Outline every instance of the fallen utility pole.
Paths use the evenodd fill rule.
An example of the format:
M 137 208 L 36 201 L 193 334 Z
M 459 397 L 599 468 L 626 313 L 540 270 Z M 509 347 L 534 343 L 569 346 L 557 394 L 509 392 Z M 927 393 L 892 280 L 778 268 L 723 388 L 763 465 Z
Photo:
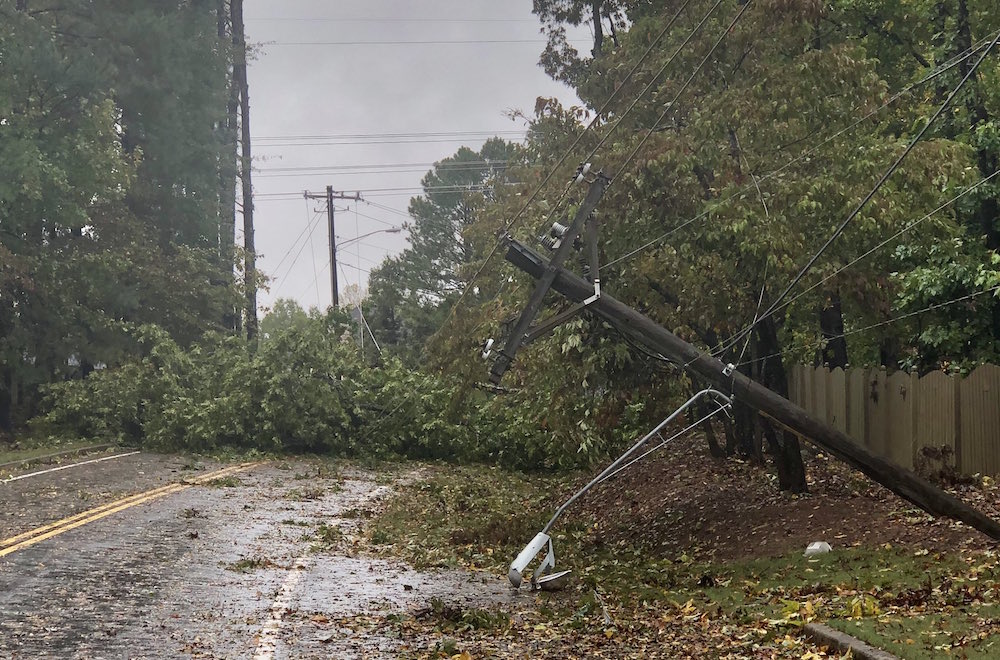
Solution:
M 846 462 L 895 493 L 931 514 L 959 520 L 994 539 L 1000 540 L 1000 523 L 992 519 L 911 472 L 871 452 L 843 433 L 814 418 L 803 409 L 684 341 L 649 318 L 604 293 L 600 298 L 589 305 L 588 309 L 626 334 L 702 378 L 723 392 L 731 392 L 734 397 Z M 536 252 L 508 236 L 507 260 L 536 279 L 542 278 L 551 268 L 549 262 Z M 556 268 L 551 288 L 575 303 L 592 296 L 593 286 L 588 281 L 563 268 Z

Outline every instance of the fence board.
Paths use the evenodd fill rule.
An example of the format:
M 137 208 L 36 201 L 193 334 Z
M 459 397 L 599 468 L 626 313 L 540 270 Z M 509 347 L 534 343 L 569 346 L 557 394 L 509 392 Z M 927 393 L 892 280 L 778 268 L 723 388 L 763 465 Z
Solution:
M 885 456 L 902 467 L 913 469 L 914 440 L 913 415 L 914 390 L 911 376 L 904 371 L 897 371 L 886 379 L 887 418 L 886 422 L 886 449 Z
M 958 399 L 960 382 L 958 378 L 949 376 L 939 371 L 928 374 L 919 380 L 919 385 L 916 390 L 917 421 L 915 431 L 914 457 L 918 463 L 922 448 L 936 448 L 947 447 L 953 452 L 948 463 L 955 465 L 956 451 L 959 428 Z
M 866 445 L 872 450 L 883 456 L 887 456 L 886 428 L 887 424 L 887 412 L 888 406 L 886 394 L 886 373 L 884 368 L 869 370 L 866 388 L 866 426 L 867 430 Z
M 814 370 L 812 375 L 813 387 L 813 394 L 812 411 L 814 416 L 818 419 L 829 423 L 829 419 L 827 407 L 827 393 L 829 382 L 829 370 L 824 367 L 819 367 Z
M 802 406 L 801 399 L 801 374 L 804 368 L 802 365 L 793 365 L 788 368 L 789 392 L 789 399 L 798 405 Z
M 873 451 L 909 469 L 913 469 L 922 447 L 950 447 L 954 451 L 951 461 L 964 474 L 1000 475 L 1000 367 L 992 365 L 980 367 L 964 380 L 936 371 L 921 378 L 901 371 L 888 376 L 885 369 L 851 369 L 847 371 L 797 365 L 790 368 L 790 398 L 813 416 L 844 432 Z
M 866 429 L 865 424 L 866 373 L 865 369 L 850 369 L 847 378 L 847 414 L 848 424 L 847 433 L 860 444 L 865 444 Z
M 814 404 L 814 399 L 813 395 L 814 387 L 813 368 L 809 367 L 804 367 L 802 372 L 801 389 L 801 401 L 800 405 L 811 414 L 815 415 Z
M 959 400 L 961 434 L 959 444 L 960 470 L 966 474 L 979 473 L 993 475 L 1000 474 L 1000 367 L 993 365 L 985 365 L 978 368 L 961 382 Z
M 847 406 L 848 396 L 846 376 L 844 370 L 838 367 L 829 372 L 827 392 L 827 407 L 828 423 L 839 431 L 847 433 Z

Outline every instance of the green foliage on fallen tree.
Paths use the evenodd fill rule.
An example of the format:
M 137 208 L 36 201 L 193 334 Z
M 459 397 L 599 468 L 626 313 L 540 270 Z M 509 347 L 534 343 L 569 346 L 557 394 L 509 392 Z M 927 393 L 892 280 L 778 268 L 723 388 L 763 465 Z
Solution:
M 305 320 L 273 330 L 254 353 L 241 338 L 211 333 L 186 349 L 156 325 L 141 326 L 132 332 L 138 356 L 115 368 L 97 370 L 84 379 L 58 383 L 46 388 L 45 413 L 35 420 L 35 433 L 60 438 L 93 438 L 164 450 L 210 451 L 225 448 L 279 452 L 304 452 L 351 456 L 403 456 L 413 458 L 487 462 L 523 469 L 587 464 L 597 456 L 596 450 L 582 451 L 565 435 L 537 423 L 545 414 L 537 405 L 511 406 L 511 400 L 464 387 L 460 379 L 413 370 L 394 357 L 372 365 L 365 360 L 350 337 L 350 320 L 341 312 L 313 313 Z

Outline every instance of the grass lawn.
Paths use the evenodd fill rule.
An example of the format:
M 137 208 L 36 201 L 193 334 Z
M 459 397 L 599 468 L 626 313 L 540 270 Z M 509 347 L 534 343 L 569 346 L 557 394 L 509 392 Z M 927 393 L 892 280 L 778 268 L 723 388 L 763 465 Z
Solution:
M 40 444 L 27 447 L 20 447 L 12 450 L 5 445 L 0 444 L 0 465 L 18 461 L 28 461 L 56 453 L 80 451 L 93 447 L 106 445 L 108 443 L 98 443 L 91 440 L 70 443 L 52 444 Z
M 1000 657 L 998 606 L 998 561 L 993 551 L 977 549 L 929 550 L 919 535 L 910 543 L 853 544 L 814 558 L 803 558 L 801 548 L 775 556 L 754 556 L 756 546 L 747 540 L 745 557 L 714 558 L 711 547 L 694 546 L 689 550 L 662 550 L 653 530 L 637 535 L 619 511 L 586 510 L 559 520 L 553 534 L 558 569 L 573 569 L 571 585 L 561 593 L 538 594 L 524 603 L 489 613 L 470 613 L 464 618 L 493 623 L 479 627 L 462 624 L 463 616 L 433 616 L 412 623 L 411 635 L 437 641 L 413 657 L 438 657 L 467 650 L 475 657 L 527 653 L 545 657 L 544 649 L 559 649 L 550 658 L 603 653 L 617 657 L 826 657 L 826 653 L 805 640 L 800 627 L 809 620 L 825 622 L 904 658 Z M 504 577 L 511 560 L 540 529 L 556 506 L 581 483 L 581 475 L 562 477 L 514 474 L 486 467 L 432 466 L 424 478 L 404 487 L 367 529 L 369 542 L 383 554 L 399 557 L 420 568 L 461 566 Z M 914 526 L 904 515 L 894 524 Z M 437 611 L 448 611 L 448 604 L 439 604 Z

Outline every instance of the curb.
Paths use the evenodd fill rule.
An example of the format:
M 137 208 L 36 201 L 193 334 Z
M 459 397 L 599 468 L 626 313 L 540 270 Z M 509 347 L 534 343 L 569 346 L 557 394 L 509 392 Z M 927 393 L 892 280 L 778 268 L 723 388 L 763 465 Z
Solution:
M 842 653 L 851 652 L 853 658 L 860 660 L 900 660 L 894 655 L 874 647 L 848 634 L 819 623 L 808 623 L 804 628 L 806 636 L 816 643 L 823 645 Z

